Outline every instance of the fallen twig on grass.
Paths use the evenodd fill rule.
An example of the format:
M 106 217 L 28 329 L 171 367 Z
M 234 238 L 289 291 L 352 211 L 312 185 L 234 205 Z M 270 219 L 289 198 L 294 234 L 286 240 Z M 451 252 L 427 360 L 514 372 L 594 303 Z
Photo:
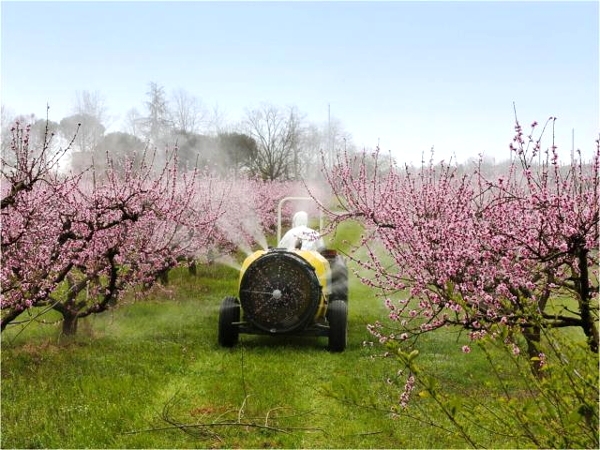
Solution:
M 273 411 L 286 408 L 284 407 L 278 407 L 272 408 L 266 413 L 265 417 L 253 418 L 244 420 L 244 412 L 249 395 L 245 397 L 240 407 L 237 411 L 232 409 L 221 414 L 212 422 L 185 423 L 175 420 L 170 413 L 172 407 L 175 402 L 177 393 L 167 401 L 163 407 L 161 414 L 161 419 L 170 425 L 128 431 L 120 434 L 129 435 L 150 432 L 156 432 L 172 430 L 180 430 L 196 438 L 208 436 L 223 441 L 223 439 L 215 432 L 211 429 L 222 427 L 238 427 L 251 428 L 271 431 L 290 435 L 297 431 L 327 433 L 324 429 L 315 427 L 281 427 L 269 425 L 269 421 L 271 421 L 279 419 L 270 417 Z M 236 412 L 237 420 L 222 419 L 229 413 Z M 303 413 L 298 415 L 288 415 L 282 418 L 290 418 L 304 415 L 307 413 Z M 258 423 L 258 420 L 263 421 L 265 423 Z

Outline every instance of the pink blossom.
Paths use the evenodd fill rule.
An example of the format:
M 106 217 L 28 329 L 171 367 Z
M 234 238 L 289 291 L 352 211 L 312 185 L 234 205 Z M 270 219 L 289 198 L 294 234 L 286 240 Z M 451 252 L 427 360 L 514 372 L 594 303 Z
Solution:
M 407 380 L 404 387 L 402 394 L 401 394 L 399 403 L 401 407 L 401 408 L 406 409 L 408 406 L 408 404 L 410 397 L 411 392 L 414 390 L 415 381 L 415 377 L 412 375 L 410 375 Z
M 516 321 L 527 322 L 527 317 L 520 317 L 522 305 L 536 305 L 547 288 L 553 290 L 569 284 L 570 268 L 577 264 L 569 246 L 571 237 L 582 233 L 589 248 L 598 248 L 597 218 L 599 213 L 597 197 L 600 160 L 600 142 L 592 164 L 562 168 L 559 164 L 554 150 L 547 166 L 531 165 L 531 157 L 541 149 L 543 130 L 537 131 L 535 120 L 527 142 L 520 123 L 516 122 L 514 138 L 510 146 L 516 153 L 508 169 L 501 175 L 494 173 L 486 174 L 483 166 L 478 166 L 473 172 L 430 160 L 418 168 L 399 168 L 392 164 L 382 172 L 375 172 L 364 163 L 365 155 L 343 156 L 337 165 L 325 175 L 336 197 L 343 200 L 341 205 L 345 215 L 332 214 L 328 217 L 335 224 L 344 220 L 338 217 L 361 219 L 365 228 L 365 238 L 362 242 L 366 257 L 355 255 L 350 257 L 360 268 L 359 280 L 387 298 L 405 288 L 409 290 L 409 302 L 387 302 L 390 320 L 401 323 L 406 333 L 413 336 L 451 325 L 467 327 L 471 339 L 476 340 L 497 332 L 497 325 L 509 325 Z M 372 249 L 378 245 L 386 250 L 382 256 Z M 368 164 L 381 164 L 382 160 L 375 157 Z M 390 334 L 382 326 L 377 333 Z M 446 308 L 456 314 L 447 314 Z
M 545 366 L 546 364 L 546 355 L 542 352 L 538 354 L 539 362 L 539 366 L 540 368 Z

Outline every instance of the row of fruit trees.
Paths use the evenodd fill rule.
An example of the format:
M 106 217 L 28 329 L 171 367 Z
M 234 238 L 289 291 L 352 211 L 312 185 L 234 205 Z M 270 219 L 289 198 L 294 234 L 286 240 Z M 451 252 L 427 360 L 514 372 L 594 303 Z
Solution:
M 69 150 L 69 145 L 57 151 L 53 149 L 51 133 L 47 135 L 42 148 L 30 148 L 29 127 L 16 122 L 12 129 L 11 154 L 2 157 L 2 266 L 1 271 L 2 293 L 2 331 L 18 318 L 28 320 L 50 310 L 58 311 L 63 316 L 63 333 L 75 334 L 78 319 L 107 310 L 117 302 L 123 293 L 134 287 L 149 287 L 171 268 L 183 262 L 212 261 L 216 258 L 259 243 L 264 246 L 264 233 L 275 230 L 277 200 L 297 190 L 297 183 L 270 183 L 257 180 L 224 179 L 199 170 L 183 171 L 178 169 L 176 148 L 157 156 L 158 151 L 147 151 L 126 163 L 113 164 L 108 154 L 101 173 L 92 166 L 80 173 L 66 173 L 57 170 L 60 161 Z M 158 165 L 156 160 L 167 161 Z
M 500 436 L 512 436 L 525 446 L 568 448 L 598 446 L 598 312 L 599 186 L 600 138 L 589 161 L 583 161 L 580 152 L 567 165 L 560 162 L 554 140 L 555 117 L 550 117 L 543 127 L 533 122 L 527 135 L 516 119 L 514 138 L 509 145 L 512 157 L 507 169 L 495 174 L 481 163 L 470 169 L 446 163 L 423 162 L 422 167 L 398 169 L 379 153 L 343 156 L 326 177 L 344 212 L 331 218 L 333 226 L 347 219 L 359 220 L 365 227 L 360 256 L 352 258 L 361 269 L 360 281 L 380 292 L 389 316 L 368 326 L 372 334 L 403 366 L 398 375 L 401 390 L 396 411 L 407 408 L 414 390 L 436 402 L 455 429 L 471 447 L 480 447 L 469 427 L 482 425 Z M 478 399 L 449 395 L 418 361 L 418 338 L 437 329 L 462 329 L 468 340 L 459 342 L 463 353 L 484 352 L 501 391 L 504 410 L 487 410 Z M 516 372 L 521 391 L 518 395 L 506 388 L 508 378 L 514 381 Z M 458 414 L 457 405 L 464 405 Z

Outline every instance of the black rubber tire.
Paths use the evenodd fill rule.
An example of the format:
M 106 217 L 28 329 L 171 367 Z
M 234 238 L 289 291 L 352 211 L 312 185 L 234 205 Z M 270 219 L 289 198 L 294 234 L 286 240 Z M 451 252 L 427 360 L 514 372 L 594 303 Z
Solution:
M 345 350 L 347 343 L 347 327 L 348 307 L 347 303 L 341 300 L 335 300 L 330 303 L 328 307 L 327 314 L 329 325 L 329 350 L 332 352 L 342 352 Z
M 233 323 L 240 322 L 240 305 L 238 301 L 235 297 L 226 297 L 223 301 L 220 307 L 219 313 L 218 340 L 219 344 L 224 347 L 233 347 L 238 343 L 239 337 L 239 326 Z
M 348 271 L 345 260 L 339 255 L 331 262 L 332 289 L 330 296 L 330 302 L 337 300 L 348 302 Z

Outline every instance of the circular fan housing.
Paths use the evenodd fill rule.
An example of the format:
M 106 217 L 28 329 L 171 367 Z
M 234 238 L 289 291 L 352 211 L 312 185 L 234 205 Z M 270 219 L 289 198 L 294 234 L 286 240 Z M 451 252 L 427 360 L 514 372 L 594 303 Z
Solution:
M 321 294 L 321 288 L 314 268 L 305 260 L 295 253 L 277 249 L 273 249 L 260 257 L 249 266 L 243 275 L 240 284 L 240 300 L 244 314 L 244 318 L 258 328 L 269 333 L 287 333 L 301 328 L 314 318 L 319 305 Z

